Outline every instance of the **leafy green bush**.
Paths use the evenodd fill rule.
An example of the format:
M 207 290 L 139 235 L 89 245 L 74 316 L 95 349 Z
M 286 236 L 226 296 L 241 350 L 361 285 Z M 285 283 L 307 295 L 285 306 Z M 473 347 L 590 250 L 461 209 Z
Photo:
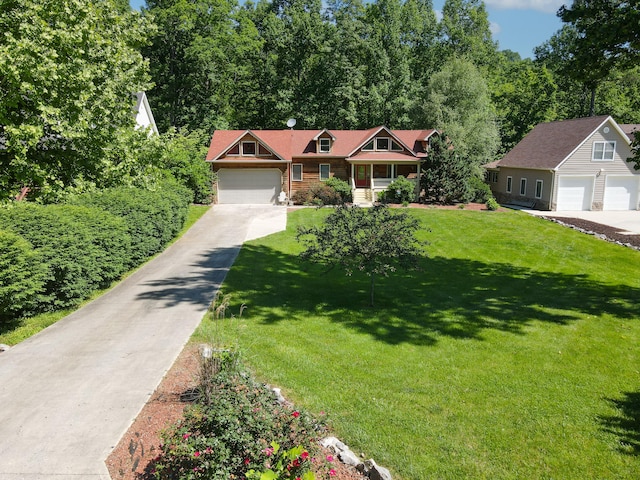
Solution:
M 499 205 L 495 198 L 492 197 L 488 199 L 486 203 L 486 206 L 488 210 L 493 211 L 497 210 L 499 207 Z
M 324 184 L 330 187 L 334 190 L 339 194 L 341 199 L 341 203 L 350 203 L 353 199 L 352 194 L 352 190 L 349 183 L 336 177 L 332 177 L 324 181 Z
M 40 292 L 43 287 L 47 266 L 43 263 L 39 254 L 35 251 L 30 243 L 19 235 L 5 231 L 0 231 L 0 322 L 6 321 L 17 316 L 35 306 L 36 295 Z
M 51 310 L 73 306 L 99 288 L 107 286 L 125 270 L 129 262 L 130 240 L 125 223 L 120 219 L 100 209 L 73 205 L 46 205 L 22 204 L 0 212 L 0 228 L 10 230 L 20 235 L 30 242 L 48 268 L 42 293 L 36 297 L 37 310 Z
M 325 429 L 309 415 L 277 402 L 272 392 L 254 380 L 245 372 L 239 372 L 235 369 L 223 369 L 211 378 L 216 386 L 216 395 L 210 396 L 209 402 L 197 403 L 187 408 L 183 419 L 164 433 L 162 451 L 155 461 L 156 477 L 160 479 L 173 478 L 202 478 L 224 480 L 231 478 L 244 478 L 248 472 L 265 469 L 265 463 L 275 458 L 276 451 L 273 443 L 278 444 L 278 448 L 289 453 L 304 443 L 313 446 Z M 300 451 L 300 455 L 304 460 L 308 455 Z
M 415 190 L 416 186 L 413 182 L 400 175 L 390 184 L 380 197 L 379 200 L 389 203 L 397 203 L 401 204 L 413 202 L 416 198 Z
M 98 207 L 120 217 L 125 221 L 131 240 L 131 255 L 130 266 L 138 265 L 151 256 L 160 251 L 179 232 L 183 225 L 187 214 L 191 196 L 191 192 L 185 187 L 174 181 L 165 181 L 154 191 L 139 188 L 121 187 L 83 194 L 69 201 L 77 204 Z
M 490 186 L 477 176 L 473 176 L 470 180 L 470 186 L 473 191 L 473 201 L 479 203 L 485 203 L 491 198 L 493 198 L 493 195 L 491 191 Z
M 313 184 L 307 188 L 297 190 L 292 197 L 292 201 L 296 204 L 321 206 L 324 205 L 338 205 L 343 203 L 341 195 L 332 187 L 323 182 Z

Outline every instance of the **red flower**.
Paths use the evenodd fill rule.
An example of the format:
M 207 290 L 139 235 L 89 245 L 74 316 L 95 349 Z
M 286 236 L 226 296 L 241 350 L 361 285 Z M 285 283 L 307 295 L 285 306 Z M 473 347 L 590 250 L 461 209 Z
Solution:
M 194 451 L 194 457 L 198 457 L 202 454 L 201 453 L 200 451 L 196 451 L 195 453 Z
M 294 418 L 298 418 L 300 415 L 301 414 L 297 411 L 294 411 L 292 414 L 292 415 Z
M 299 467 L 300 466 L 300 462 L 299 459 L 295 459 L 292 464 L 294 468 L 295 467 Z
M 326 458 L 327 462 L 333 462 L 334 458 L 332 455 L 327 455 Z
M 245 458 L 244 463 L 245 465 L 249 465 L 250 461 L 250 459 L 249 458 Z
M 303 460 L 307 460 L 309 457 L 309 453 L 307 451 L 303 451 L 301 455 L 300 456 Z
M 337 473 L 335 469 L 331 469 L 329 472 L 329 475 L 332 476 L 336 476 L 337 474 Z

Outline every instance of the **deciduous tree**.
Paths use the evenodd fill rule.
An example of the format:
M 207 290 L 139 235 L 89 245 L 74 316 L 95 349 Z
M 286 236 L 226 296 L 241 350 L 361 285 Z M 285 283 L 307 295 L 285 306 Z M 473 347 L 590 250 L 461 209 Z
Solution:
M 329 269 L 340 266 L 349 276 L 356 272 L 362 272 L 370 277 L 370 305 L 374 306 L 375 277 L 380 276 L 387 277 L 398 269 L 413 269 L 417 267 L 419 258 L 424 255 L 424 244 L 417 239 L 415 234 L 421 227 L 419 221 L 402 210 L 392 210 L 381 205 L 365 209 L 357 207 L 339 207 L 327 217 L 323 226 L 299 227 L 297 237 L 306 249 L 299 256 L 304 260 L 324 265 Z

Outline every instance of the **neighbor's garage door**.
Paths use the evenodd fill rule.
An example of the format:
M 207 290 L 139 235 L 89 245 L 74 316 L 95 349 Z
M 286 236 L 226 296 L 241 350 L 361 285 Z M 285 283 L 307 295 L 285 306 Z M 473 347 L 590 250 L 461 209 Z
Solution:
M 220 169 L 218 172 L 218 202 L 222 204 L 262 204 L 275 203 L 281 187 L 281 172 L 277 169 Z
M 637 205 L 638 185 L 638 177 L 634 176 L 607 176 L 606 180 L 603 206 L 604 210 L 635 210 Z
M 558 184 L 558 197 L 556 209 L 573 211 L 580 210 L 590 210 L 592 201 L 594 177 L 570 176 L 560 176 Z

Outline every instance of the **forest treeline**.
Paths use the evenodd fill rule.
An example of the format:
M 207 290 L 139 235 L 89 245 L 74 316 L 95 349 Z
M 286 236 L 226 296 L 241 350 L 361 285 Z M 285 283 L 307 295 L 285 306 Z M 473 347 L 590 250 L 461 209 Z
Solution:
M 88 190 L 126 185 L 150 188 L 169 174 L 193 189 L 195 202 L 210 196 L 209 180 L 201 158 L 214 129 L 282 129 L 288 118 L 297 118 L 297 128 L 357 129 L 383 125 L 393 128 L 436 128 L 445 132 L 461 158 L 480 166 L 509 150 L 538 122 L 608 113 L 621 123 L 640 122 L 639 12 L 636 0 L 578 0 L 558 12 L 565 26 L 535 50 L 532 60 L 500 47 L 493 39 L 485 5 L 481 0 L 447 0 L 437 16 L 431 0 L 261 0 L 256 3 L 233 0 L 148 0 L 141 11 L 132 10 L 127 0 L 0 0 L 0 195 L 10 199 L 26 185 L 45 202 Z M 133 129 L 134 92 L 146 91 L 162 137 L 154 138 Z

